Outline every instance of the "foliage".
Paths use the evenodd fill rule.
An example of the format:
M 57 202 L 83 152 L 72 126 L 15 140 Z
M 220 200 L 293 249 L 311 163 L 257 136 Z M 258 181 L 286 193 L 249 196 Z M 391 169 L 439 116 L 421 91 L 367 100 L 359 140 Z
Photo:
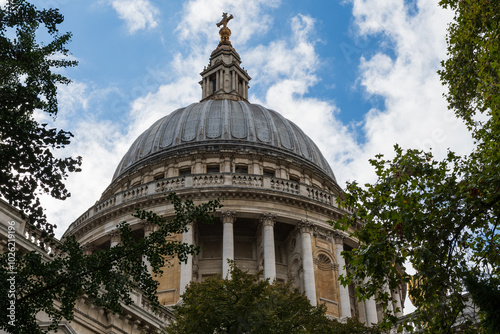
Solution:
M 325 306 L 313 307 L 305 296 L 296 289 L 292 288 L 291 283 L 283 284 L 260 279 L 258 274 L 252 275 L 238 268 L 233 262 L 231 266 L 230 278 L 222 279 L 219 275 L 212 277 L 201 283 L 191 283 L 182 297 L 182 303 L 175 307 L 176 322 L 172 323 L 165 329 L 163 333 L 264 333 L 282 334 L 305 333 L 346 333 L 373 334 L 380 333 L 378 329 L 368 328 L 353 319 L 348 320 L 348 324 L 342 324 L 325 316 Z
M 48 224 L 39 200 L 39 194 L 46 193 L 57 199 L 65 199 L 70 195 L 63 183 L 69 172 L 79 171 L 82 158 L 56 158 L 53 152 L 68 145 L 72 136 L 70 132 L 49 128 L 47 124 L 39 124 L 34 117 L 35 112 L 42 111 L 55 119 L 58 111 L 57 100 L 57 84 L 69 84 L 69 80 L 53 70 L 60 68 L 75 66 L 77 61 L 67 60 L 68 52 L 65 46 L 71 38 L 71 33 L 59 34 L 57 27 L 63 20 L 63 16 L 55 9 L 38 10 L 35 6 L 23 0 L 9 0 L 0 10 L 0 194 L 11 204 L 20 209 L 22 214 L 27 216 L 30 223 L 52 235 L 54 226 Z M 37 42 L 37 36 L 46 33 L 51 39 L 47 42 Z
M 412 286 L 409 292 L 418 305 L 414 320 L 431 333 L 454 333 L 453 325 L 462 315 L 467 303 L 465 293 L 468 289 L 475 297 L 471 282 L 499 282 L 500 255 L 500 235 L 498 231 L 500 216 L 500 118 L 500 82 L 499 25 L 500 1 L 451 0 L 441 1 L 441 5 L 455 10 L 455 20 L 449 25 L 448 44 L 448 59 L 443 62 L 443 69 L 440 73 L 443 82 L 448 85 L 449 91 L 446 96 L 450 108 L 467 124 L 475 143 L 475 149 L 463 158 L 450 151 L 443 160 L 436 160 L 432 153 L 409 149 L 405 151 L 396 145 L 394 159 L 386 160 L 380 155 L 371 161 L 378 177 L 377 182 L 363 187 L 354 182 L 349 184 L 343 204 L 355 208 L 354 214 L 343 219 L 335 227 L 347 229 L 356 222 L 362 222 L 362 229 L 351 233 L 360 240 L 360 246 L 351 252 L 345 252 L 349 275 L 341 280 L 345 284 L 356 281 L 358 297 L 374 296 L 387 307 L 390 299 L 388 294 L 377 294 L 387 283 L 391 289 L 410 281 L 410 276 L 400 270 L 409 262 L 417 272 L 416 280 L 421 283 Z M 467 320 L 460 330 L 476 333 L 487 327 L 475 328 Z M 494 299 L 494 285 L 490 285 L 492 294 L 483 293 L 489 287 L 482 284 L 482 297 Z M 384 326 L 396 320 L 390 314 L 384 321 Z M 360 285 L 365 277 L 369 277 L 369 285 Z
M 135 240 L 128 224 L 123 223 L 118 226 L 121 238 L 120 244 L 111 248 L 98 251 L 88 256 L 72 236 L 59 245 L 52 244 L 57 254 L 51 260 L 47 260 L 38 251 L 16 256 L 16 274 L 15 278 L 16 298 L 16 322 L 14 327 L 8 325 L 7 309 L 9 300 L 5 298 L 0 299 L 0 327 L 11 333 L 25 333 L 34 334 L 43 332 L 38 326 L 35 317 L 38 312 L 45 311 L 52 320 L 52 328 L 57 328 L 59 322 L 62 318 L 72 320 L 75 301 L 83 296 L 96 306 L 115 312 L 121 312 L 121 304 L 131 304 L 130 291 L 140 289 L 155 309 L 159 306 L 156 294 L 158 283 L 152 276 L 143 262 L 144 255 L 149 262 L 153 272 L 159 276 L 162 272 L 161 267 L 166 266 L 165 259 L 177 256 L 179 261 L 186 261 L 188 255 L 195 254 L 199 251 L 197 247 L 176 241 L 164 241 L 169 236 L 186 232 L 188 224 L 194 221 L 201 223 L 212 223 L 212 213 L 221 206 L 217 200 L 195 206 L 191 200 L 181 201 L 175 193 L 170 193 L 167 198 L 173 203 L 176 215 L 170 222 L 153 213 L 139 210 L 133 216 L 145 222 L 156 226 L 156 230 L 143 239 Z M 1 254 L 0 259 L 0 287 L 2 296 L 7 296 L 9 273 L 6 254 Z
M 465 277 L 465 283 L 469 292 L 471 293 L 474 304 L 478 306 L 483 311 L 484 319 L 483 323 L 485 332 L 491 334 L 500 333 L 500 284 L 499 280 L 491 277 L 485 279 L 471 275 Z

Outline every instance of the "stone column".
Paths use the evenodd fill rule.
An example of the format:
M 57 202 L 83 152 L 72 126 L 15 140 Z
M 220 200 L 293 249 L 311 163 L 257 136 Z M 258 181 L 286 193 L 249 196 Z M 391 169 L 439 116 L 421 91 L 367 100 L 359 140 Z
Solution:
M 207 97 L 209 94 L 209 80 L 208 76 L 204 78 L 204 97 Z
M 88 243 L 84 245 L 83 244 L 82 248 L 84 255 L 92 255 L 93 253 L 96 249 L 92 244 Z
M 398 290 L 400 289 L 398 289 L 392 293 L 392 296 L 395 300 L 394 305 L 393 303 L 394 309 L 394 315 L 399 318 L 399 317 L 403 316 L 403 308 L 401 302 L 401 297 L 399 292 Z
M 181 265 L 180 289 L 180 296 L 185 292 L 187 285 L 191 282 L 193 274 L 193 262 L 192 255 L 189 255 L 186 263 L 182 262 Z M 182 242 L 189 244 L 193 244 L 193 223 L 187 224 L 187 231 L 183 233 Z
M 301 236 L 302 252 L 303 261 L 304 277 L 304 288 L 306 297 L 310 300 L 311 305 L 315 306 L 317 305 L 315 285 L 314 266 L 312 250 L 311 234 L 312 230 L 312 224 L 305 220 L 301 220 L 298 225 L 300 232 Z
M 226 67 L 223 71 L 223 78 L 224 76 L 223 82 L 223 86 L 224 92 L 228 92 L 230 90 L 229 87 L 229 81 L 230 83 L 229 76 L 229 71 Z
M 366 323 L 364 323 L 368 326 L 372 326 L 372 324 L 377 324 L 378 320 L 376 304 L 374 297 L 373 296 L 368 299 L 364 301 L 365 309 L 365 313 Z M 366 280 L 365 278 L 365 283 L 368 282 L 367 278 Z
M 262 215 L 261 219 L 263 240 L 264 258 L 264 277 L 272 282 L 276 279 L 276 263 L 274 237 L 274 228 L 276 215 L 271 213 L 267 213 Z
M 150 236 L 154 231 L 155 225 L 148 222 L 142 222 L 144 233 L 144 238 L 146 238 Z M 151 273 L 151 265 L 149 261 L 145 255 L 144 254 L 142 260 L 145 265 L 147 268 L 148 273 L 152 274 Z
M 222 274 L 223 278 L 229 278 L 230 272 L 230 266 L 228 260 L 234 261 L 234 243 L 233 226 L 235 219 L 235 211 L 222 211 L 223 233 L 223 243 L 222 266 Z
M 120 234 L 118 230 L 113 230 L 108 234 L 110 238 L 110 248 L 117 246 L 120 243 L 121 239 Z
M 387 310 L 390 314 L 394 315 L 394 306 L 392 302 L 393 301 L 389 301 Z M 392 299 L 393 296 L 388 284 L 384 285 L 384 292 L 387 292 L 388 296 Z
M 341 254 L 342 251 L 344 250 L 343 243 L 344 236 L 338 234 L 335 239 L 336 254 L 337 262 L 339 270 L 339 275 L 346 276 L 345 260 Z M 348 287 L 345 287 L 339 283 L 339 288 L 341 305 L 342 317 L 351 317 L 351 313 L 350 300 L 349 294 Z

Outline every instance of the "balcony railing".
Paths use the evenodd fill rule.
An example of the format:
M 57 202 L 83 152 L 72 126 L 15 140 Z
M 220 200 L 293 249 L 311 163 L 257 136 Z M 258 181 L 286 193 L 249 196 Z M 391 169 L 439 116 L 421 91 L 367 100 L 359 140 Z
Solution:
M 199 188 L 222 187 L 238 187 L 253 188 L 261 190 L 267 189 L 273 191 L 302 196 L 312 200 L 333 206 L 337 206 L 336 197 L 334 194 L 316 187 L 295 181 L 268 176 L 247 174 L 215 173 L 211 174 L 204 174 L 186 175 L 159 180 L 139 185 L 118 193 L 107 199 L 97 203 L 91 208 L 84 213 L 73 223 L 69 227 L 68 232 L 70 232 L 97 213 L 108 210 L 117 205 L 148 196 L 166 192 Z

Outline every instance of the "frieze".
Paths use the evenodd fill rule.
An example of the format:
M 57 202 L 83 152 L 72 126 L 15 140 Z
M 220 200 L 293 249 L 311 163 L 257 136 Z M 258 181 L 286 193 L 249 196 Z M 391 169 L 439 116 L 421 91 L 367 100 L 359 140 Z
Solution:
M 333 234 L 334 232 L 318 226 L 314 226 L 313 231 L 313 235 L 318 238 L 321 238 L 328 241 L 333 241 Z

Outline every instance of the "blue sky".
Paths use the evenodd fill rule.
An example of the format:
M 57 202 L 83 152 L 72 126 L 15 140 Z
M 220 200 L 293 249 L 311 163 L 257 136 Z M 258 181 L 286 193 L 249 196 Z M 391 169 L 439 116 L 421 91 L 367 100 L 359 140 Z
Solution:
M 229 25 L 232 31 L 231 39 L 252 79 L 250 83 L 250 101 L 276 110 L 299 125 L 318 145 L 330 163 L 341 186 L 345 186 L 346 180 L 373 181 L 373 172 L 366 161 L 378 153 L 391 154 L 393 145 L 429 149 L 441 156 L 448 147 L 465 153 L 471 146 L 467 133 L 448 110 L 442 95 L 445 91 L 436 73 L 445 54 L 445 28 L 453 13 L 442 10 L 434 0 L 406 1 L 397 0 L 299 1 L 271 0 L 203 0 L 177 1 L 135 0 L 42 0 L 36 2 L 38 7 L 57 7 L 66 18 L 60 30 L 74 33 L 69 47 L 73 58 L 79 61 L 79 67 L 64 70 L 64 74 L 74 81 L 71 85 L 59 89 L 60 113 L 54 125 L 74 132 L 75 138 L 64 154 L 81 155 L 84 159 L 83 172 L 72 176 L 67 184 L 75 195 L 75 205 L 71 210 L 49 201 L 49 214 L 62 229 L 97 200 L 111 178 L 114 169 L 132 141 L 158 118 L 200 99 L 199 74 L 218 42 L 218 29 L 215 25 L 224 10 L 236 16 Z
M 362 183 L 376 180 L 367 160 L 380 152 L 390 156 L 395 142 L 406 148 L 432 149 L 437 156 L 443 156 L 448 148 L 463 154 L 471 149 L 472 142 L 464 126 L 448 111 L 442 95 L 445 91 L 436 72 L 446 54 L 445 33 L 453 14 L 438 7 L 436 0 L 313 0 L 307 1 L 265 0 L 199 0 L 177 1 L 139 0 L 36 0 L 38 7 L 57 7 L 66 18 L 60 30 L 73 32 L 73 39 L 68 46 L 74 59 L 79 61 L 79 67 L 63 70 L 74 83 L 59 90 L 60 113 L 54 125 L 73 132 L 75 138 L 63 154 L 83 156 L 83 171 L 70 177 L 66 183 L 74 196 L 63 204 L 48 198 L 44 201 L 50 221 L 58 225 L 59 236 L 71 222 L 97 201 L 111 179 L 114 170 L 134 139 L 160 117 L 200 99 L 199 74 L 219 40 L 216 24 L 225 10 L 236 17 L 228 24 L 232 31 L 231 40 L 251 78 L 250 101 L 278 111 L 301 127 L 317 144 L 329 162 L 342 188 L 347 180 L 357 180 Z

